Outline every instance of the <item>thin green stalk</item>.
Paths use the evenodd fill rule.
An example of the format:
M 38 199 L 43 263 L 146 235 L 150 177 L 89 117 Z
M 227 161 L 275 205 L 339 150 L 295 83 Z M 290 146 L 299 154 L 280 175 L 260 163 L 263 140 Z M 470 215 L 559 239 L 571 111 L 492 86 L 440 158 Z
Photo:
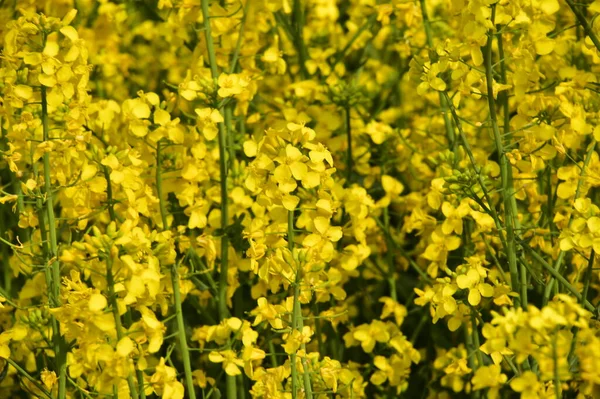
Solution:
M 315 326 L 315 333 L 317 337 L 318 346 L 319 352 L 323 357 L 325 353 L 325 348 L 323 339 L 322 334 L 322 330 L 321 321 L 319 317 L 318 318 L 319 312 L 319 308 L 318 304 L 315 300 L 313 303 L 313 313 L 315 316 L 314 320 Z
M 570 284 L 567 279 L 563 276 L 549 264 L 535 251 L 527 244 L 523 244 L 523 248 L 529 251 L 534 259 L 540 263 L 544 269 L 545 269 L 557 280 L 574 296 L 582 303 L 585 308 L 592 312 L 593 312 L 597 309 L 579 293 L 577 289 Z
M 109 167 L 105 166 L 103 168 L 103 172 L 105 179 L 107 182 L 107 202 L 109 213 L 109 214 L 111 221 L 116 221 L 117 219 L 114 209 L 114 204 L 112 188 L 110 177 L 110 173 L 108 168 Z
M 403 257 L 408 261 L 410 266 L 419 274 L 424 281 L 431 284 L 433 281 L 429 276 L 410 256 L 404 249 L 401 244 L 395 241 L 395 239 L 388 230 L 383 222 L 379 219 L 375 218 L 376 223 L 382 230 L 385 234 L 388 240 L 400 254 Z
M 398 299 L 397 295 L 395 273 L 394 254 L 393 256 L 392 247 L 394 246 L 390 239 L 391 235 L 389 232 L 390 228 L 389 214 L 388 207 L 384 207 L 383 211 L 385 231 L 389 234 L 385 234 L 386 238 L 387 249 L 386 254 L 386 259 L 388 264 L 387 277 L 390 288 L 390 296 L 396 303 Z
M 14 190 L 17 197 L 17 209 L 20 215 L 25 212 L 25 208 L 21 186 L 21 181 L 14 175 L 12 175 Z M 30 228 L 28 227 L 24 229 L 23 234 L 24 235 L 21 241 L 25 242 L 29 241 L 30 232 Z
M 275 347 L 271 338 L 268 341 L 269 352 L 271 360 L 272 366 L 274 368 L 278 367 L 277 355 L 275 349 Z
M 8 364 L 9 364 L 17 370 L 17 372 L 29 380 L 29 381 L 33 383 L 36 388 L 40 390 L 40 391 L 44 396 L 45 398 L 49 399 L 53 399 L 53 398 L 49 392 L 39 383 L 37 379 L 33 378 L 26 370 L 22 368 L 13 360 L 9 358 L 8 358 L 4 360 L 6 360 Z
M 294 41 L 298 53 L 300 68 L 301 77 L 305 80 L 308 76 L 308 72 L 305 64 L 307 59 L 309 58 L 303 36 L 303 31 L 305 19 L 303 8 L 304 2 L 301 0 L 294 0 L 293 5 L 293 9 L 291 18 L 292 22 L 292 27 L 294 31 Z
M 572 10 L 576 17 L 578 21 L 584 29 L 585 33 L 589 36 L 596 48 L 600 51 L 600 41 L 594 32 L 591 25 L 587 21 L 584 14 L 576 7 L 575 3 L 571 0 L 566 0 L 567 3 Z
M 242 19 L 240 25 L 240 29 L 237 40 L 235 50 L 232 57 L 231 64 L 229 72 L 230 74 L 234 74 L 237 66 L 237 62 L 240 52 L 244 34 L 245 26 L 246 21 L 250 6 L 252 2 L 247 2 L 243 7 L 243 14 Z
M 451 102 L 442 92 L 439 92 L 439 96 L 440 106 L 444 122 L 449 147 L 454 151 L 456 143 L 454 130 L 451 119 L 448 113 Z M 437 54 L 434 49 L 433 38 L 430 22 L 426 7 L 426 0 L 420 0 L 421 9 L 424 28 L 431 61 L 433 63 L 437 62 L 438 58 Z
M 501 107 L 503 111 L 503 135 L 508 137 L 509 142 L 512 136 L 510 133 L 510 118 L 508 92 L 504 90 L 498 93 L 499 101 Z M 505 84 L 507 83 L 507 70 L 504 49 L 503 37 L 500 33 L 497 36 L 498 53 L 500 68 L 500 83 Z M 499 32 L 501 31 L 502 27 L 501 25 L 496 25 L 496 31 Z
M 561 393 L 560 384 L 558 359 L 557 342 L 557 334 L 554 335 L 553 344 L 553 350 L 554 372 L 554 384 L 555 396 L 557 399 L 562 397 Z
M 499 158 L 503 200 L 504 204 L 504 223 L 506 231 L 507 255 L 510 273 L 514 285 L 520 285 L 521 303 L 524 308 L 527 309 L 527 281 L 526 270 L 522 265 L 520 270 L 521 276 L 518 275 L 517 264 L 517 253 L 515 229 L 520 231 L 520 223 L 518 219 L 518 211 L 514 199 L 514 186 L 512 180 L 512 169 L 505 152 L 502 136 L 499 129 L 497 118 L 496 106 L 493 89 L 493 74 L 492 57 L 493 32 L 488 32 L 488 36 L 487 43 L 485 47 L 484 58 L 488 105 L 492 129 L 494 137 L 496 149 Z M 491 7 L 491 19 L 494 24 L 496 8 L 494 3 Z
M 471 321 L 472 327 L 473 341 L 474 349 L 478 363 L 478 367 L 482 367 L 484 365 L 482 355 L 480 350 L 480 346 L 479 333 L 477 327 L 476 317 L 474 313 L 472 313 L 476 311 L 474 308 L 471 308 Z
M 179 276 L 177 270 L 177 264 L 173 263 L 171 270 L 171 277 L 173 286 L 175 307 L 176 309 L 176 315 L 178 339 L 183 362 L 185 378 L 189 399 L 196 399 L 191 363 L 187 341 L 185 326 L 183 316 L 181 296 L 179 284 Z
M 591 249 L 588 261 L 588 265 L 584 277 L 584 287 L 582 293 L 582 300 L 580 301 L 582 306 L 585 306 L 584 301 L 586 301 L 588 294 L 590 285 L 593 275 L 593 270 L 595 254 L 595 250 Z M 580 329 L 575 326 L 570 350 L 568 357 L 570 365 L 574 359 L 575 354 L 575 350 L 577 342 L 577 336 Z
M 303 328 L 303 323 L 300 299 L 299 301 L 302 276 L 302 266 L 299 264 L 296 265 L 296 279 L 294 285 L 293 310 L 292 313 L 292 331 L 297 330 L 302 332 Z M 303 377 L 303 382 L 306 398 L 312 399 L 312 388 L 307 363 L 305 357 L 302 360 L 302 365 L 304 370 Z M 291 358 L 292 382 L 292 398 L 295 399 L 297 397 L 298 383 L 298 374 L 296 364 L 296 353 L 292 353 Z M 288 247 L 291 253 L 294 247 L 294 211 L 288 211 Z M 301 348 L 305 351 L 305 344 L 301 344 Z
M 294 289 L 293 304 L 291 325 L 292 331 L 297 330 L 299 311 L 301 312 L 301 308 L 298 306 L 300 290 L 300 274 L 301 266 L 296 263 L 296 277 L 294 285 Z M 296 399 L 298 390 L 298 373 L 296 360 L 297 356 L 295 351 L 291 356 L 291 366 L 292 388 L 292 399 Z M 294 211 L 288 211 L 288 247 L 291 253 L 293 251 L 294 243 Z
M 591 161 L 592 156 L 595 151 L 596 146 L 597 142 L 593 140 L 589 148 L 585 158 L 584 163 L 581 169 L 580 177 L 577 185 L 575 195 L 573 201 L 576 201 L 579 197 L 583 183 L 585 179 L 585 174 L 588 167 Z M 545 306 L 548 302 L 550 298 L 552 291 L 554 288 L 555 281 L 552 276 L 545 289 L 544 294 L 542 301 L 542 305 Z M 557 273 L 561 273 L 563 262 L 567 252 L 561 250 L 559 253 L 554 265 L 554 269 Z M 570 227 L 574 219 L 570 218 L 568 225 L 568 229 Z
M 142 370 L 140 370 L 136 367 L 135 366 L 136 371 L 136 375 L 138 383 L 139 393 L 140 399 L 146 399 L 145 389 L 144 374 Z M 128 309 L 124 316 L 127 326 L 132 326 L 133 322 L 131 311 L 132 310 Z
M 353 166 L 352 140 L 351 123 L 351 109 L 348 104 L 345 108 L 345 123 L 347 139 L 347 149 L 346 162 L 347 184 L 350 184 L 352 178 Z
M 365 30 L 371 27 L 375 22 L 377 17 L 377 13 L 373 13 L 368 19 L 354 34 L 348 41 L 345 45 L 344 48 L 335 55 L 332 65 L 336 65 L 345 56 L 347 52 L 354 43 L 362 34 Z
M 162 178 L 162 165 L 161 152 L 162 148 L 161 141 L 158 141 L 156 145 L 156 180 L 157 194 L 159 201 L 159 206 L 161 218 L 162 225 L 162 229 L 165 230 L 169 229 L 167 218 L 167 213 L 166 206 L 163 199 Z
M 49 245 L 46 245 L 47 252 L 46 258 L 51 268 L 51 279 L 48 285 L 48 291 L 51 307 L 60 307 L 60 284 L 61 280 L 60 271 L 60 264 L 58 258 L 58 248 L 54 209 L 54 196 L 51 184 L 51 176 L 50 153 L 46 151 L 43 156 L 44 174 L 44 188 L 46 199 L 45 215 L 47 218 L 48 225 Z M 55 342 L 55 357 L 59 379 L 58 388 L 58 399 L 64 399 L 66 396 L 66 353 L 67 347 L 63 337 L 60 333 L 60 327 L 58 322 L 54 318 L 53 327 L 53 339 Z M 49 140 L 49 124 L 46 93 L 46 87 L 42 85 L 41 90 L 42 123 L 43 133 L 43 139 L 45 142 Z
M 588 263 L 588 267 L 587 267 L 585 276 L 584 277 L 584 287 L 582 293 L 582 305 L 584 305 L 583 301 L 587 300 L 587 298 L 593 274 L 593 270 L 595 254 L 595 251 L 592 249 L 590 252 Z
M 468 322 L 464 324 L 465 345 L 467 350 L 467 360 L 469 367 L 474 371 L 478 370 L 478 365 L 476 361 L 476 357 L 474 351 L 473 336 L 469 330 L 469 324 Z
M 5 291 L 10 294 L 12 290 L 12 270 L 9 264 L 9 247 L 6 245 L 2 245 L 2 249 L 1 251 L 2 255 L 3 269 L 3 283 Z M 4 239 L 2 240 L 9 241 L 5 239 L 7 229 L 6 231 L 5 219 L 4 215 L 0 214 L 0 236 Z
M 135 386 L 132 387 L 132 380 L 131 376 L 128 376 L 128 382 L 130 391 L 134 399 L 138 398 L 142 399 L 146 399 L 144 388 L 143 372 L 136 367 L 134 367 L 138 383 L 139 393 Z M 114 200 L 109 170 L 107 166 L 104 166 L 103 171 L 105 179 L 107 183 L 107 200 L 110 218 L 112 222 L 116 222 L 116 215 L 114 211 Z M 114 302 L 112 303 L 113 311 L 118 308 L 117 307 L 116 297 L 114 291 L 114 284 L 112 270 L 112 265 L 106 267 L 109 271 L 107 273 L 107 283 L 109 290 L 109 295 L 114 298 Z M 128 308 L 125 315 L 126 323 L 131 326 L 131 313 Z M 118 323 L 116 319 L 118 340 L 120 340 L 119 334 L 120 324 L 121 324 L 119 315 L 118 319 Z M 109 283 L 109 276 L 113 283 Z
M 178 264 L 174 263 L 171 268 L 171 276 L 177 325 L 177 335 L 184 368 L 184 372 L 187 391 L 189 399 L 196 399 L 195 389 L 194 387 L 191 363 L 187 341 L 185 325 L 183 318 L 182 304 L 179 283 L 179 274 L 177 268 Z M 166 207 L 164 202 L 162 186 L 162 169 L 161 146 L 161 142 L 159 141 L 156 148 L 156 179 L 157 193 L 159 200 L 159 204 L 163 228 L 165 230 L 168 228 Z
M 228 151 L 227 168 L 228 172 L 233 169 L 233 164 L 236 158 L 232 130 L 232 122 L 233 116 L 231 104 L 224 107 L 224 120 L 226 135 L 226 147 Z M 224 229 L 225 225 L 222 226 Z
M 473 153 L 462 126 L 461 121 L 453 104 L 449 102 L 450 111 L 453 117 L 455 123 L 458 130 L 460 139 L 469 158 L 470 162 L 478 177 L 478 182 L 487 203 L 489 213 L 493 220 L 503 247 L 507 253 L 507 241 L 502 232 L 504 230 L 497 213 L 495 209 L 492 205 L 491 197 L 482 176 L 481 169 L 478 165 L 474 157 Z M 518 274 L 516 270 L 510 270 L 511 278 L 511 290 L 515 290 L 515 285 L 518 280 Z M 520 303 L 519 298 L 514 298 L 518 306 Z M 448 94 L 444 92 L 445 97 L 449 100 Z
M 115 282 L 112 270 L 113 264 L 110 251 L 106 257 L 106 273 L 108 297 L 111 306 L 114 319 L 117 337 L 119 341 L 124 337 L 121 320 L 121 317 L 119 313 L 117 298 L 114 288 Z M 139 397 L 135 383 L 131 374 L 129 374 L 127 378 L 128 386 L 133 399 L 139 399 Z
M 227 179 L 228 172 L 227 163 L 227 144 L 230 133 L 230 121 L 227 128 L 223 122 L 218 124 L 220 184 L 221 200 L 221 229 L 225 229 L 229 222 L 228 202 Z M 229 311 L 227 306 L 228 266 L 228 259 L 229 239 L 226 233 L 221 235 L 221 258 L 219 282 L 217 300 L 218 298 L 218 308 L 219 318 L 222 320 L 229 316 Z M 208 56 L 212 77 L 215 82 L 218 78 L 219 74 L 216 61 L 216 56 L 210 23 L 209 0 L 202 0 L 201 4 L 204 23 L 204 27 Z M 226 375 L 226 387 L 227 399 L 237 399 L 237 385 L 235 377 Z M 225 116 L 229 115 L 225 112 Z
M 209 57 L 209 66 L 211 70 L 212 79 L 216 80 L 218 76 L 218 71 L 214 46 L 214 43 L 212 37 L 212 31 L 210 23 L 209 0 L 202 0 L 201 3 L 203 17 L 205 37 L 206 39 L 207 52 Z

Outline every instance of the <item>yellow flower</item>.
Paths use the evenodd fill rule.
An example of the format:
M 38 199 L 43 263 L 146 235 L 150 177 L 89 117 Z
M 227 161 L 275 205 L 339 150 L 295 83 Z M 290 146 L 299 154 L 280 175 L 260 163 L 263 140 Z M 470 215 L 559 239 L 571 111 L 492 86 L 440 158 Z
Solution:
M 471 381 L 473 385 L 473 390 L 479 390 L 489 388 L 488 394 L 488 398 L 493 399 L 497 398 L 499 390 L 503 384 L 507 381 L 507 376 L 501 372 L 501 367 L 497 365 L 491 365 L 489 366 L 483 366 L 476 370 Z
M 248 86 L 250 82 L 248 78 L 239 74 L 232 74 L 220 73 L 217 84 L 219 85 L 218 94 L 221 97 L 229 97 L 241 94 Z
M 235 376 L 241 374 L 240 367 L 244 367 L 244 360 L 237 358 L 236 353 L 232 350 L 227 350 L 223 351 L 214 351 L 210 352 L 208 358 L 211 362 L 216 363 L 223 363 L 223 368 L 227 375 L 231 376 Z
M 431 88 L 437 91 L 441 92 L 446 90 L 446 83 L 438 75 L 444 71 L 440 63 L 434 63 L 433 65 L 428 62 L 426 62 L 423 68 L 425 72 L 422 78 L 423 82 L 417 87 L 417 93 L 421 95 L 425 94 L 428 89 Z
M 486 354 L 491 356 L 493 361 L 496 365 L 500 365 L 504 355 L 511 355 L 514 353 L 509 349 L 507 347 L 507 342 L 505 334 L 503 330 L 495 327 L 487 323 L 483 325 L 482 334 L 486 338 L 486 342 L 480 346 L 480 350 Z
M 492 297 L 494 293 L 493 287 L 490 284 L 483 282 L 483 276 L 474 268 L 470 268 L 467 273 L 457 276 L 456 281 L 457 286 L 461 289 L 469 289 L 468 300 L 472 306 L 477 306 L 480 302 L 482 297 Z
M 378 300 L 384 304 L 384 305 L 380 319 L 384 320 L 385 319 L 393 315 L 397 325 L 400 326 L 403 322 L 407 314 L 407 311 L 405 306 L 395 301 L 389 297 L 383 297 Z
M 223 122 L 224 120 L 223 116 L 220 114 L 219 110 L 211 108 L 198 108 L 194 110 L 198 117 L 197 121 L 198 125 L 207 141 L 213 140 L 217 136 L 218 132 L 217 124 Z
M 533 372 L 528 370 L 523 372 L 523 374 L 511 380 L 510 387 L 516 392 L 520 393 L 521 399 L 538 399 L 544 397 L 539 394 L 543 386 L 538 379 L 537 375 Z

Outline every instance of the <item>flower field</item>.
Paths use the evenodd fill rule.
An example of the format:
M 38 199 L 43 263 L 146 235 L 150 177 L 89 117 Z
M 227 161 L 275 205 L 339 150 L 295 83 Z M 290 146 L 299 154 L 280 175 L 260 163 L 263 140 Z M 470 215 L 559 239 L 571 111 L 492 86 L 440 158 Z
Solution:
M 0 0 L 0 398 L 85 399 L 305 399 L 600 398 L 600 50 L 600 0 Z

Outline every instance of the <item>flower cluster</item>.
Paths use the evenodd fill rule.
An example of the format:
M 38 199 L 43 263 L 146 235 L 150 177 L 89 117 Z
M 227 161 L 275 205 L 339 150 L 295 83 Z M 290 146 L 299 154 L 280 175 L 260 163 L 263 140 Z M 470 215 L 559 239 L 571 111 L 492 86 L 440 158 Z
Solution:
M 598 268 L 600 245 L 600 109 L 598 1 L 516 0 L 312 0 L 276 1 L 272 0 L 44 1 L 0 1 L 0 352 L 0 397 L 175 399 L 209 397 L 271 399 L 450 397 L 597 398 L 600 391 L 600 274 Z

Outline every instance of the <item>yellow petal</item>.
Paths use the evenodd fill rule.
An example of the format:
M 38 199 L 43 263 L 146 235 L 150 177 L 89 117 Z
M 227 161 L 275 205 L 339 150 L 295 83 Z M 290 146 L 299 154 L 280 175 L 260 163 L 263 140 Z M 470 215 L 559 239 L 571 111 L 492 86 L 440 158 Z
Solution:
M 93 312 L 98 312 L 102 311 L 106 308 L 107 304 L 107 300 L 105 296 L 101 294 L 96 293 L 91 296 L 88 305 L 89 310 Z
M 163 126 L 170 122 L 170 115 L 167 111 L 160 109 L 156 109 L 154 112 L 154 123 Z
M 291 195 L 287 194 L 289 195 L 284 195 L 282 199 L 282 204 L 284 208 L 290 211 L 292 211 L 295 209 L 299 202 L 299 198 L 297 196 Z
M 210 141 L 215 139 L 218 133 L 218 130 L 216 126 L 212 124 L 207 124 L 202 130 L 202 132 L 205 138 Z
M 116 349 L 117 354 L 122 357 L 127 357 L 134 349 L 134 342 L 128 337 L 123 337 L 118 343 Z
M 53 75 L 49 75 L 42 73 L 38 75 L 38 79 L 40 83 L 41 84 L 47 87 L 51 87 L 55 86 L 57 82 L 55 76 Z
M 66 26 L 62 28 L 61 27 L 60 32 L 72 41 L 75 41 L 79 39 L 79 38 L 78 34 L 75 28 L 71 26 Z
M 150 108 L 146 103 L 141 100 L 135 100 L 133 107 L 132 112 L 134 116 L 140 119 L 144 119 L 149 118 L 150 114 L 151 113 Z
M 243 143 L 244 154 L 248 157 L 255 157 L 257 153 L 258 146 L 257 146 L 256 142 L 255 142 L 251 140 L 248 140 Z
M 240 369 L 233 363 L 231 362 L 225 364 L 225 371 L 227 375 L 232 376 L 240 375 L 241 373 Z
M 290 169 L 292 173 L 292 174 L 296 180 L 303 180 L 306 175 L 308 171 L 308 168 L 306 164 L 298 161 L 299 162 L 294 162 L 290 165 Z
M 469 292 L 468 299 L 469 303 L 473 306 L 477 306 L 480 302 L 481 300 L 481 296 L 479 290 L 475 289 L 470 289 Z
M 27 100 L 32 97 L 33 93 L 33 89 L 29 86 L 23 85 L 18 85 L 14 87 L 14 92 L 16 96 L 21 98 L 25 100 Z

